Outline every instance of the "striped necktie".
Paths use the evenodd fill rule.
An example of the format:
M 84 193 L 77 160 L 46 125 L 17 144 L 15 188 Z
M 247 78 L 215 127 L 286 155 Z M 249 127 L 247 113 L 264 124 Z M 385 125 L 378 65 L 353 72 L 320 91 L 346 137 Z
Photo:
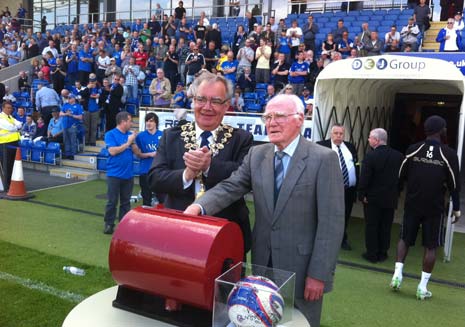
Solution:
M 340 145 L 337 145 L 338 150 L 338 154 L 340 162 L 341 169 L 343 177 L 344 185 L 345 187 L 349 187 L 349 176 L 348 171 L 344 157 L 341 150 Z
M 277 151 L 275 154 L 275 158 L 274 162 L 275 166 L 274 176 L 275 180 L 274 197 L 274 201 L 276 205 L 276 203 L 282 184 L 284 176 L 284 171 L 283 158 L 286 154 L 285 153 L 281 151 Z

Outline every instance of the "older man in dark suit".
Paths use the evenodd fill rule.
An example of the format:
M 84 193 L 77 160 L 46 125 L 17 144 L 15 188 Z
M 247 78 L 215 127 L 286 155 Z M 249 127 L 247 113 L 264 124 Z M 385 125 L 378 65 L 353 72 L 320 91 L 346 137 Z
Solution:
M 369 143 L 373 150 L 367 153 L 363 161 L 358 187 L 359 199 L 364 204 L 365 218 L 365 236 L 366 252 L 362 254 L 363 258 L 373 263 L 385 261 L 389 255 L 387 253 L 390 246 L 391 230 L 394 214 L 397 205 L 399 193 L 398 180 L 398 173 L 403 160 L 403 155 L 398 151 L 387 146 L 387 132 L 381 128 L 376 128 L 371 131 L 368 139 Z
M 352 249 L 348 241 L 347 228 L 351 215 L 353 204 L 356 199 L 357 184 L 359 173 L 359 169 L 357 152 L 355 147 L 351 142 L 344 141 L 345 129 L 342 125 L 336 124 L 331 127 L 331 139 L 318 142 L 318 144 L 322 145 L 331 149 L 338 154 L 341 171 L 343 175 L 344 187 L 345 219 L 344 237 L 342 241 L 341 248 L 345 250 L 350 250 Z
M 334 152 L 307 141 L 300 134 L 304 119 L 304 108 L 301 100 L 296 95 L 276 95 L 268 104 L 263 118 L 269 135 L 270 143 L 251 148 L 242 165 L 228 178 L 209 191 L 186 209 L 185 213 L 196 214 L 205 213 L 211 216 L 253 189 L 255 212 L 255 224 L 253 232 L 252 255 L 252 263 L 296 272 L 295 303 L 313 327 L 318 327 L 320 323 L 323 293 L 331 290 L 335 266 L 343 231 L 343 184 L 337 156 Z
M 253 136 L 244 130 L 233 128 L 221 123 L 228 108 L 233 91 L 232 84 L 224 77 L 205 72 L 195 79 L 191 90 L 194 95 L 194 105 L 195 123 L 188 123 L 165 130 L 160 140 L 159 147 L 151 168 L 149 172 L 149 184 L 153 192 L 168 194 L 164 203 L 166 207 L 180 210 L 184 210 L 198 196 L 228 177 L 238 168 L 253 142 Z M 217 214 L 218 217 L 226 218 L 237 223 L 241 228 L 244 239 L 244 247 L 246 252 L 250 249 L 251 233 L 247 207 L 242 197 Z

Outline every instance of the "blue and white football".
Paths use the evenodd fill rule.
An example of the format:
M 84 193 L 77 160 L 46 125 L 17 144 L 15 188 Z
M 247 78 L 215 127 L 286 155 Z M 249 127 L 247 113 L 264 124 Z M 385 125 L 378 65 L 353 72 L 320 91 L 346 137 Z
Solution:
M 230 293 L 228 297 L 228 315 L 230 320 L 238 327 L 274 327 L 282 319 L 284 307 L 284 300 L 278 291 L 277 285 L 272 281 L 265 277 L 252 275 L 244 278 L 237 282 L 235 286 Z

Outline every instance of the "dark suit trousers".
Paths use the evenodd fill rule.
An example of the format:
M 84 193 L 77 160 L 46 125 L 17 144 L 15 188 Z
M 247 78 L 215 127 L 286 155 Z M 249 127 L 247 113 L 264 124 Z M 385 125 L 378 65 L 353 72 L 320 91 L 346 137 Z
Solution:
M 323 296 L 320 300 L 316 301 L 307 301 L 303 299 L 295 298 L 294 306 L 302 313 L 310 324 L 310 327 L 320 327 L 321 314 L 322 310 Z
M 347 235 L 347 229 L 353 206 L 354 203 L 356 198 L 357 192 L 357 191 L 356 187 L 347 187 L 349 188 L 345 188 L 344 192 L 345 210 L 345 222 L 344 231 L 343 242 L 347 241 L 348 236 Z
M 368 204 L 364 206 L 366 226 L 365 229 L 365 239 L 367 255 L 371 257 L 375 257 L 378 255 L 387 255 L 387 252 L 390 246 L 391 233 L 391 229 L 394 213 L 394 208 L 380 208 L 379 206 Z

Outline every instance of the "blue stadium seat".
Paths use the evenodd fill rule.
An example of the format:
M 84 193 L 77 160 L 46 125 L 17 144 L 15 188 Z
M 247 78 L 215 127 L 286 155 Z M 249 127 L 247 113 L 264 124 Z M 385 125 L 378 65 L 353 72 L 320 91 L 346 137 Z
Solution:
M 56 165 L 60 163 L 61 161 L 61 151 L 60 144 L 56 142 L 49 142 L 45 151 L 44 162 L 46 164 Z
M 31 161 L 34 162 L 42 163 L 44 158 L 44 154 L 46 149 L 46 142 L 42 141 L 37 141 L 32 144 L 31 157 Z
M 257 103 L 250 103 L 246 105 L 245 106 L 245 110 L 248 112 L 252 112 L 257 113 L 262 112 L 262 105 Z
M 139 176 L 141 172 L 140 167 L 140 159 L 134 155 L 133 158 L 133 176 Z
M 139 101 L 138 100 L 137 98 L 128 98 L 126 101 L 125 106 L 125 110 L 129 113 L 134 116 L 137 114 Z
M 106 171 L 107 169 L 107 160 L 109 156 L 109 153 L 107 148 L 102 148 L 102 149 L 98 155 L 97 158 L 97 170 L 102 171 Z
M 20 145 L 21 153 L 21 157 L 23 161 L 29 161 L 30 159 L 31 152 L 32 148 L 32 143 L 30 140 L 24 139 L 25 140 L 21 140 L 19 144 Z
M 142 94 L 140 98 L 140 106 L 152 106 L 152 95 L 148 94 Z
M 266 90 L 268 86 L 268 84 L 266 83 L 257 83 L 255 89 L 257 90 L 262 89 L 266 91 Z
M 243 95 L 244 102 L 245 101 L 249 101 L 247 100 L 251 101 L 249 100 L 256 101 L 257 99 L 257 94 L 253 92 L 245 92 Z

